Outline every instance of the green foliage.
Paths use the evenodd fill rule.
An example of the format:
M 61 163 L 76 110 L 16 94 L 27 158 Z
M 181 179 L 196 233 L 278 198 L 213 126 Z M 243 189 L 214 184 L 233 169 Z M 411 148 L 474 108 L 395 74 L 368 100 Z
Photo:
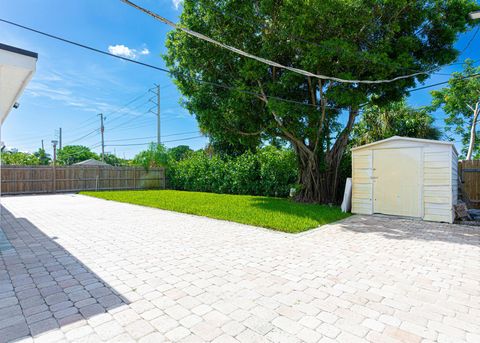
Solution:
M 470 138 L 470 130 L 472 125 L 475 105 L 480 99 L 480 77 L 471 77 L 467 79 L 464 77 L 475 75 L 480 73 L 480 67 L 475 67 L 472 60 L 465 60 L 464 71 L 453 73 L 452 77 L 449 81 L 448 86 L 440 90 L 430 92 L 433 98 L 432 103 L 433 109 L 442 108 L 447 115 L 445 120 L 446 128 L 450 133 L 460 136 L 463 144 L 462 152 L 466 155 Z M 479 151 L 479 140 L 477 140 L 474 151 Z
M 115 166 L 124 166 L 128 165 L 128 161 L 120 158 L 115 155 L 111 153 L 106 153 L 104 157 L 104 162 L 110 165 Z
M 200 32 L 217 40 L 265 58 L 315 73 L 348 79 L 367 80 L 390 79 L 415 72 L 434 70 L 437 66 L 454 61 L 459 53 L 453 48 L 457 35 L 473 26 L 467 14 L 480 7 L 475 0 L 342 0 L 308 1 L 286 0 L 282 1 L 266 0 L 251 1 L 229 0 L 185 0 L 179 25 Z M 427 73 L 383 84 L 348 84 L 326 80 L 320 81 L 266 65 L 190 36 L 180 30 L 172 30 L 168 36 L 165 60 L 184 98 L 184 106 L 195 115 L 202 130 L 220 147 L 243 146 L 252 151 L 263 142 L 281 139 L 289 141 L 295 149 L 305 196 L 302 200 L 325 201 L 316 190 L 319 184 L 325 182 L 333 188 L 338 183 L 323 176 L 337 174 L 342 157 L 359 105 L 371 101 L 379 105 L 401 100 L 417 82 L 427 80 Z M 273 97 L 280 97 L 312 106 L 277 101 Z M 349 121 L 338 120 L 342 111 L 349 111 Z M 218 83 L 229 87 L 216 87 L 211 84 Z M 337 192 L 330 189 L 328 197 Z M 325 110 L 324 121 L 321 110 Z M 262 93 L 272 97 L 264 98 Z
M 182 160 L 188 156 L 189 154 L 193 152 L 193 151 L 189 146 L 185 145 L 181 145 L 168 149 L 168 153 L 169 159 L 173 160 L 174 161 L 178 161 Z
M 155 191 L 117 191 L 95 192 L 80 192 L 83 194 L 104 199 L 140 205 L 215 218 L 268 228 L 289 233 L 297 233 L 348 217 L 348 213 L 342 213 L 338 207 L 331 207 L 323 205 L 303 204 L 284 199 L 266 197 L 204 193 L 167 190 Z
M 214 155 L 210 156 L 203 151 L 192 153 L 186 158 L 178 162 L 170 164 L 167 170 L 170 187 L 175 189 L 222 193 L 279 196 L 283 197 L 288 196 L 290 188 L 297 182 L 297 168 L 294 153 L 290 150 L 267 146 L 256 153 L 248 152 L 236 157 Z
M 34 156 L 38 158 L 40 166 L 41 165 L 49 165 L 51 160 L 50 155 L 46 153 L 45 149 L 39 148 L 39 150 L 38 151 L 34 153 Z
M 132 159 L 131 164 L 138 166 L 143 166 L 147 172 L 150 168 L 166 166 L 168 162 L 168 158 L 167 149 L 161 144 L 152 143 L 147 150 L 140 152 Z
M 399 102 L 393 102 L 384 106 L 378 106 L 374 105 L 368 106 L 364 109 L 360 120 L 355 126 L 352 135 L 352 140 L 353 146 L 357 146 L 374 142 L 394 136 L 400 136 L 439 140 L 442 135 L 441 131 L 434 126 L 434 119 L 429 112 L 427 108 L 415 109 L 407 105 L 404 100 Z
M 5 151 L 1 153 L 1 164 L 4 165 L 40 165 L 41 163 L 39 159 L 33 154 L 23 152 L 13 151 Z
M 87 147 L 79 145 L 68 145 L 58 150 L 57 155 L 57 163 L 60 165 L 70 165 L 90 159 L 99 159 L 99 156 L 93 152 Z

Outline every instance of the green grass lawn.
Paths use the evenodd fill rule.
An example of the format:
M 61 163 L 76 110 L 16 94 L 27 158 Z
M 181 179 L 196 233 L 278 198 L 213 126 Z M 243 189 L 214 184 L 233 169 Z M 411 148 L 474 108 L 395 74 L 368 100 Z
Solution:
M 152 207 L 179 212 L 192 214 L 268 228 L 290 233 L 297 233 L 348 217 L 350 215 L 341 212 L 340 208 L 322 205 L 297 203 L 287 199 L 257 196 L 220 194 L 169 190 L 142 190 L 138 191 L 113 191 L 91 192 L 80 192 L 82 194 L 104 199 Z

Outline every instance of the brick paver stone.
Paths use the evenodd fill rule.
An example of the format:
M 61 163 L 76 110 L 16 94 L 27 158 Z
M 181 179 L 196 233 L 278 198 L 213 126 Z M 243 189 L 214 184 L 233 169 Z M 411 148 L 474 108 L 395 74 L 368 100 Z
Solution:
M 480 342 L 480 228 L 428 222 L 383 216 L 353 216 L 343 221 L 303 233 L 292 235 L 239 224 L 76 195 L 3 197 L 0 227 L 0 343 L 14 341 L 25 342 L 213 342 L 217 343 L 250 342 Z

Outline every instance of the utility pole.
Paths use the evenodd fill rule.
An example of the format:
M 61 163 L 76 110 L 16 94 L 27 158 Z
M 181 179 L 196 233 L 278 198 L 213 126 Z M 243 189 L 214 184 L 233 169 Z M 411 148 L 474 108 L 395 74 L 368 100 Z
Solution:
M 56 140 L 52 140 L 53 148 L 53 165 L 52 170 L 53 168 L 52 183 L 52 189 L 53 193 L 56 193 L 56 159 L 57 145 L 58 141 Z
M 160 106 L 160 86 L 158 85 L 156 85 L 157 89 L 157 145 L 160 145 L 161 143 L 161 127 Z
M 100 117 L 100 119 L 101 127 L 100 125 L 101 139 L 102 157 L 102 162 L 104 162 L 104 117 L 102 113 L 97 115 L 101 116 Z
M 44 141 L 42 138 L 41 143 L 42 150 L 44 150 Z
M 59 150 L 63 149 L 62 148 L 62 129 L 60 126 L 59 131 Z
M 149 91 L 155 94 L 152 98 L 149 99 L 149 101 L 156 105 L 156 112 L 153 111 L 154 107 L 150 108 L 148 112 L 155 114 L 157 117 L 157 145 L 161 144 L 161 123 L 160 96 L 160 85 L 154 84 L 155 88 L 155 92 L 153 88 L 149 89 Z M 156 95 L 156 102 L 154 99 Z

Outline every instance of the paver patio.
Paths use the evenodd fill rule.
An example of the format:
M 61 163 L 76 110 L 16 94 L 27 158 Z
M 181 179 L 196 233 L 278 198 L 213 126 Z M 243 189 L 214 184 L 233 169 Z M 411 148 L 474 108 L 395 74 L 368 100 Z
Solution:
M 342 222 L 298 235 L 291 235 L 243 225 L 75 195 L 52 195 L 3 198 L 0 244 L 0 342 L 14 340 L 42 342 L 70 341 L 211 342 L 421 342 L 480 342 L 480 228 L 380 217 L 354 216 Z

